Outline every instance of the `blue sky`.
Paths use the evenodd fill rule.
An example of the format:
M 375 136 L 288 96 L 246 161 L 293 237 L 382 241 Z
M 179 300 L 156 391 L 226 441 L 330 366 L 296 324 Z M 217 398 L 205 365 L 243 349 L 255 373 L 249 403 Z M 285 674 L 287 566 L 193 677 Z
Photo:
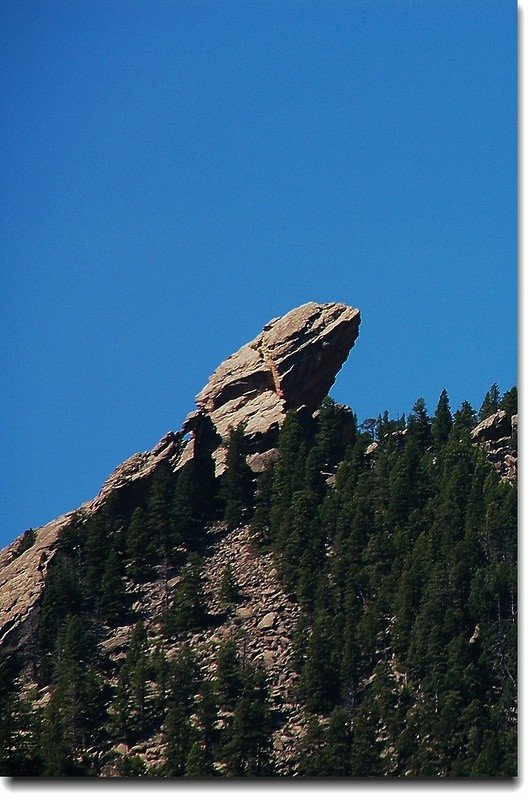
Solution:
M 72 2 L 4 0 L 0 9 L 2 228 L 0 285 L 3 299 L 1 491 L 0 545 L 93 497 L 110 471 L 133 452 L 150 448 L 167 430 L 177 429 L 215 366 L 276 316 L 308 300 L 344 302 L 362 309 L 361 335 L 331 394 L 351 405 L 362 419 L 388 409 L 393 415 L 409 411 L 417 396 L 424 396 L 432 412 L 444 385 L 455 408 L 466 398 L 477 408 L 493 380 L 504 390 L 516 383 L 516 3 L 503 0 L 385 0 L 316 1 L 148 0 Z

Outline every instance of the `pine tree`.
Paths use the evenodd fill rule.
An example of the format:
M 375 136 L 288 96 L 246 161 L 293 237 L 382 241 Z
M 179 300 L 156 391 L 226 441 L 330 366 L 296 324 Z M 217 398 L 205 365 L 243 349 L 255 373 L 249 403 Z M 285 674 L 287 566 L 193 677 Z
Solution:
M 165 750 L 164 773 L 167 777 L 178 777 L 185 774 L 192 746 L 194 742 L 193 729 L 187 714 L 178 706 L 170 706 L 163 728 L 166 745 Z
M 300 415 L 293 411 L 288 411 L 280 430 L 278 444 L 279 456 L 273 470 L 273 483 L 271 497 L 270 520 L 270 530 L 272 541 L 276 540 L 276 533 L 280 530 L 290 505 L 293 494 L 304 489 L 304 476 L 308 447 L 309 434 L 301 419 Z
M 483 420 L 495 413 L 499 410 L 500 399 L 500 391 L 497 383 L 493 383 L 489 390 L 486 393 L 479 411 L 479 421 Z
M 200 739 L 206 756 L 212 763 L 212 755 L 216 748 L 218 740 L 218 733 L 216 729 L 216 725 L 218 714 L 218 707 L 219 699 L 213 682 L 209 681 L 204 681 L 201 685 L 198 699 L 196 707 L 196 717 L 200 735 Z
M 477 423 L 477 417 L 475 412 L 470 403 L 465 400 L 454 415 L 453 433 L 457 435 L 461 435 L 470 431 L 474 428 Z
M 228 562 L 224 570 L 220 587 L 218 598 L 219 604 L 223 610 L 229 610 L 238 599 L 240 594 L 240 589 L 235 577 L 231 563 L 232 562 Z
M 254 512 L 251 524 L 251 528 L 255 538 L 263 542 L 267 541 L 269 537 L 270 523 L 270 512 L 272 489 L 274 480 L 273 475 L 274 474 L 273 465 L 271 465 L 257 476 L 254 504 Z
M 351 734 L 349 714 L 342 708 L 336 707 L 332 712 L 329 721 L 328 729 L 326 737 L 325 758 L 325 775 L 336 777 L 341 777 L 350 775 L 350 760 Z
M 118 678 L 111 710 L 110 714 L 111 722 L 111 731 L 113 736 L 127 744 L 132 741 L 133 726 L 129 695 L 128 674 L 127 670 L 124 665 L 120 671 Z
M 447 441 L 453 424 L 448 395 L 445 387 L 441 393 L 432 423 L 431 431 L 435 447 L 439 450 Z
M 127 655 L 119 674 L 112 711 L 112 727 L 115 735 L 129 744 L 139 735 L 144 728 L 148 720 L 148 710 L 146 704 L 146 683 L 150 668 L 147 655 L 147 632 L 144 624 L 141 619 L 134 627 L 128 649 Z
M 184 775 L 189 778 L 207 778 L 215 775 L 216 773 L 213 762 L 207 750 L 199 741 L 195 741 L 191 746 L 187 760 Z
M 52 695 L 46 708 L 42 730 L 41 739 L 40 757 L 42 761 L 42 777 L 64 777 L 74 774 L 72 754 L 65 731 L 59 701 Z
M 202 540 L 204 532 L 203 518 L 203 510 L 198 507 L 194 477 L 195 473 L 192 463 L 185 465 L 180 471 L 174 489 L 170 509 L 171 540 L 174 547 L 171 556 L 171 563 L 178 564 L 178 549 L 183 546 L 193 550 L 197 548 Z
M 350 754 L 350 777 L 367 778 L 378 777 L 383 774 L 383 766 L 381 758 L 381 748 L 378 739 L 378 729 L 379 721 L 375 701 L 367 695 L 357 710 L 354 716 Z
M 246 461 L 247 449 L 244 426 L 240 425 L 234 429 L 230 429 L 228 437 L 226 459 L 226 471 L 222 480 L 222 495 L 225 501 L 225 518 L 228 524 L 234 525 L 247 518 L 251 511 L 253 504 L 253 474 Z
M 240 694 L 242 688 L 241 667 L 235 642 L 231 639 L 227 639 L 221 645 L 218 654 L 216 675 L 219 697 L 222 706 L 226 708 L 232 708 Z
M 29 702 L 22 698 L 17 689 L 14 678 L 16 671 L 16 665 L 10 660 L 0 660 L 0 775 L 14 777 L 25 777 L 38 775 L 42 769 L 38 756 L 38 738 L 39 730 Z
M 339 669 L 337 664 L 335 663 L 331 637 L 331 617 L 325 609 L 320 609 L 315 616 L 313 630 L 308 642 L 307 654 L 301 678 L 302 692 L 307 710 L 314 713 L 328 713 L 335 704 L 339 696 Z
M 58 636 L 55 658 L 55 686 L 53 692 L 53 706 L 61 717 L 62 729 L 72 753 L 86 747 L 90 738 L 98 729 L 105 718 L 101 684 L 94 670 L 87 660 L 92 648 L 90 641 L 78 617 L 69 616 Z
M 326 769 L 325 744 L 326 738 L 324 729 L 317 717 L 311 717 L 309 721 L 303 738 L 299 747 L 299 753 L 298 766 L 299 774 L 303 777 L 321 777 L 326 775 Z
M 105 567 L 105 560 L 108 554 L 107 540 L 108 538 L 108 532 L 104 523 L 102 516 L 93 516 L 83 527 L 83 532 L 85 536 L 84 553 L 84 569 L 86 585 L 89 593 L 93 596 L 98 596 L 100 591 L 100 586 Z
M 168 510 L 173 489 L 173 474 L 168 462 L 163 462 L 162 466 L 157 469 L 151 480 L 147 502 L 147 515 L 148 527 L 151 538 L 152 552 L 162 556 L 165 561 L 169 562 L 173 547 Z
M 514 386 L 505 392 L 501 399 L 499 408 L 507 413 L 507 415 L 511 417 L 513 415 L 518 413 L 518 395 L 517 388 L 518 387 Z
M 40 667 L 42 680 L 50 682 L 52 665 L 50 656 L 55 647 L 59 632 L 66 618 L 70 615 L 82 615 L 84 607 L 84 599 L 80 579 L 74 563 L 70 558 L 61 554 L 54 561 L 48 573 L 46 585 L 40 611 L 39 629 L 40 649 L 42 656 Z
M 431 432 L 431 424 L 428 417 L 424 398 L 418 398 L 413 407 L 412 413 L 409 415 L 407 423 L 408 440 L 415 442 L 418 448 L 421 452 L 425 451 L 432 441 Z
M 190 556 L 186 566 L 182 571 L 181 580 L 175 591 L 171 606 L 165 617 L 165 630 L 168 636 L 173 636 L 185 632 L 199 629 L 206 624 L 208 618 L 203 583 L 201 572 L 202 564 L 200 557 L 195 553 Z
M 110 552 L 105 568 L 101 583 L 101 612 L 104 620 L 110 626 L 116 626 L 126 613 L 128 606 L 128 599 L 124 577 L 124 567 L 123 560 L 115 549 Z
M 171 668 L 169 682 L 168 703 L 169 707 L 176 707 L 182 710 L 185 715 L 190 716 L 195 704 L 195 696 L 198 690 L 200 673 L 196 655 L 189 645 L 184 645 L 175 661 L 171 663 Z
M 151 661 L 151 666 L 154 680 L 157 685 L 157 690 L 154 698 L 153 707 L 153 711 L 156 719 L 165 714 L 166 712 L 167 695 L 168 691 L 170 670 L 168 661 L 164 650 L 162 646 L 158 645 L 155 649 Z
M 134 581 L 145 581 L 154 575 L 152 567 L 154 557 L 153 539 L 149 527 L 147 515 L 143 508 L 137 507 L 133 513 L 126 534 L 126 558 L 127 566 L 126 571 L 128 576 Z
M 357 433 L 357 421 L 351 409 L 346 406 L 338 404 L 329 397 L 325 397 L 321 404 L 317 418 L 318 428 L 315 439 L 315 448 L 319 451 L 322 463 L 326 466 L 333 468 L 344 458 L 346 447 L 354 445 Z
M 215 518 L 218 510 L 218 480 L 215 476 L 215 463 L 212 454 L 220 443 L 220 437 L 208 415 L 203 414 L 199 417 L 195 424 L 193 433 L 194 443 L 194 457 L 188 466 L 192 476 L 191 480 L 192 492 L 192 508 L 194 517 L 202 522 Z
M 270 709 L 265 675 L 263 671 L 247 666 L 243 673 L 243 688 L 242 693 L 236 704 L 232 721 L 226 733 L 226 739 L 222 753 L 226 764 L 226 772 L 229 777 L 265 777 L 273 774 L 272 759 L 272 738 L 273 723 Z
M 147 766 L 141 757 L 137 755 L 132 755 L 126 754 L 121 757 L 118 766 L 119 772 L 119 776 L 125 778 L 140 778 L 146 776 L 148 770 Z

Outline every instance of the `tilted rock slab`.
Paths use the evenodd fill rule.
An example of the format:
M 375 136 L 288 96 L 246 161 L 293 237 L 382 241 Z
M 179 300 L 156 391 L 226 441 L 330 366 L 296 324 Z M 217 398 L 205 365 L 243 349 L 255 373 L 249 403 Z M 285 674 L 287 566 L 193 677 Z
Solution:
M 225 442 L 231 429 L 243 423 L 253 455 L 274 447 L 279 427 L 288 409 L 306 408 L 308 412 L 314 412 L 328 392 L 358 335 L 360 320 L 359 310 L 337 303 L 308 303 L 268 323 L 260 334 L 220 365 L 196 399 L 198 410 L 188 416 L 181 433 L 168 432 L 151 451 L 135 454 L 113 471 L 94 500 L 38 529 L 35 543 L 19 555 L 22 537 L 0 552 L 0 652 L 7 652 L 30 642 L 37 623 L 38 608 L 49 566 L 52 562 L 61 535 L 75 520 L 86 519 L 97 513 L 106 502 L 119 496 L 134 495 L 142 490 L 159 467 L 168 463 L 175 472 L 194 457 L 197 444 L 201 439 L 199 431 L 204 419 L 212 424 L 220 443 L 214 453 L 218 474 L 225 468 Z M 193 434 L 189 441 L 182 441 L 182 435 Z
M 312 302 L 298 307 L 282 317 L 271 320 L 254 340 L 245 345 L 220 365 L 196 399 L 198 411 L 189 416 L 183 430 L 192 430 L 201 414 L 209 417 L 223 442 L 214 454 L 218 474 L 224 470 L 224 445 L 231 429 L 243 423 L 251 452 L 262 452 L 275 444 L 278 431 L 287 410 L 305 407 L 308 412 L 314 412 L 327 394 L 358 336 L 360 321 L 360 310 L 336 303 L 319 304 Z M 182 458 L 184 462 L 192 453 L 191 441 Z

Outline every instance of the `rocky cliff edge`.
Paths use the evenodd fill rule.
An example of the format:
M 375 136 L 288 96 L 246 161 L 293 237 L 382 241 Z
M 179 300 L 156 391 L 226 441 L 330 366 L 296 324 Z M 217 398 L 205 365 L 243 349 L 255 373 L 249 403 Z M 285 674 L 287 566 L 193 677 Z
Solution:
M 48 568 L 53 559 L 61 535 L 75 519 L 87 518 L 97 513 L 105 503 L 123 495 L 140 492 L 160 465 L 168 463 L 175 472 L 194 457 L 198 438 L 195 433 L 204 417 L 211 421 L 218 439 L 214 455 L 218 474 L 224 470 L 225 443 L 231 428 L 244 425 L 251 452 L 257 456 L 273 446 L 287 410 L 303 407 L 314 412 L 328 392 L 357 338 L 360 324 L 360 311 L 339 303 L 318 304 L 311 302 L 294 309 L 284 316 L 271 320 L 258 336 L 221 364 L 196 398 L 197 408 L 187 419 L 180 433 L 168 432 L 151 451 L 133 455 L 113 471 L 94 500 L 36 530 L 28 541 L 26 533 L 0 552 L 0 649 L 6 651 L 16 648 L 29 639 L 34 628 Z

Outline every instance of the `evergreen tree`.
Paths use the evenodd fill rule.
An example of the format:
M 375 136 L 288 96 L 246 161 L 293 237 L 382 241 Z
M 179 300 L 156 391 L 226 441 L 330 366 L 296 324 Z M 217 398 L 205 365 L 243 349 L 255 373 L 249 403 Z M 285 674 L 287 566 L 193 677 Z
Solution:
M 326 737 L 325 758 L 326 763 L 325 768 L 325 774 L 334 777 L 341 777 L 350 775 L 350 757 L 351 735 L 349 715 L 343 708 L 337 707 L 332 712 L 329 721 L 328 729 Z
M 189 465 L 189 471 L 191 472 L 192 500 L 193 516 L 202 522 L 215 518 L 218 508 L 218 481 L 215 475 L 215 463 L 212 454 L 220 443 L 220 437 L 216 431 L 212 422 L 208 415 L 201 415 L 196 422 L 193 434 L 194 441 L 193 458 Z
M 17 690 L 14 679 L 15 665 L 7 660 L 1 660 L 0 665 L 0 775 L 14 777 L 24 777 L 38 775 L 42 769 L 38 755 L 38 739 L 39 733 L 34 714 L 29 703 L 22 698 Z
M 431 432 L 431 424 L 427 414 L 425 402 L 424 398 L 418 398 L 413 407 L 412 413 L 409 415 L 407 424 L 408 440 L 413 441 L 421 452 L 425 451 L 430 444 L 432 439 Z
M 505 392 L 501 399 L 499 408 L 507 413 L 507 415 L 511 417 L 513 415 L 518 413 L 518 396 L 517 387 L 515 386 Z
M 335 704 L 339 696 L 339 667 L 335 660 L 335 653 L 332 640 L 332 617 L 326 608 L 321 608 L 316 611 L 312 633 L 308 641 L 307 654 L 301 678 L 302 691 L 307 711 L 315 713 L 328 713 Z
M 52 695 L 45 712 L 41 738 L 40 757 L 42 761 L 42 777 L 61 777 L 70 776 L 75 773 L 72 754 L 65 731 L 59 701 Z
M 134 510 L 127 530 L 126 539 L 126 558 L 127 566 L 126 571 L 128 576 L 134 581 L 142 581 L 147 580 L 154 575 L 152 568 L 154 557 L 153 538 L 149 528 L 147 515 L 145 511 L 141 506 Z
M 243 688 L 242 693 L 236 704 L 232 721 L 227 731 L 223 752 L 227 775 L 231 777 L 261 777 L 273 775 L 272 758 L 272 738 L 273 723 L 269 703 L 265 675 L 261 670 L 246 667 L 243 674 Z
M 124 577 L 124 566 L 123 561 L 116 549 L 110 551 L 107 561 L 101 583 L 101 612 L 104 620 L 110 627 L 118 624 L 125 614 L 128 608 L 128 599 Z
M 168 713 L 163 727 L 166 746 L 165 750 L 164 773 L 167 777 L 178 777 L 185 774 L 194 740 L 192 726 L 188 717 L 180 706 L 171 706 Z
M 210 755 L 203 745 L 199 741 L 195 741 L 191 747 L 186 761 L 185 776 L 191 778 L 207 778 L 215 775 L 216 771 Z
M 66 618 L 70 615 L 81 615 L 84 608 L 84 599 L 78 572 L 73 561 L 69 557 L 59 554 L 50 568 L 40 610 L 40 620 L 39 629 L 40 647 L 42 655 L 41 668 L 43 680 L 49 680 L 51 676 L 52 663 L 50 656 L 54 650 L 59 632 Z
M 477 423 L 477 419 L 476 414 L 469 402 L 465 401 L 461 404 L 460 408 L 454 415 L 453 433 L 457 435 L 469 432 L 474 428 Z
M 150 667 L 147 654 L 147 634 L 144 623 L 140 620 L 134 627 L 128 649 L 127 655 L 119 674 L 113 705 L 112 724 L 115 735 L 129 744 L 142 733 L 145 727 L 149 717 L 146 701 L 146 685 Z
M 441 448 L 447 441 L 452 427 L 452 418 L 447 390 L 443 389 L 436 409 L 432 424 L 431 431 L 434 443 L 437 449 Z
M 166 709 L 170 670 L 168 661 L 163 647 L 158 645 L 155 649 L 151 661 L 151 665 L 153 678 L 158 687 L 154 698 L 153 709 L 156 719 L 165 713 Z
M 68 751 L 73 755 L 86 747 L 105 720 L 104 704 L 101 683 L 95 671 L 87 659 L 92 650 L 92 645 L 77 616 L 69 616 L 58 636 L 55 657 L 55 681 L 52 708 L 61 718 L 61 730 L 68 744 Z
M 326 740 L 325 731 L 322 725 L 316 717 L 311 717 L 309 721 L 305 734 L 300 744 L 298 766 L 299 772 L 302 777 L 317 777 L 326 776 L 327 767 L 325 753 L 325 744 Z
M 202 577 L 201 573 L 202 565 L 201 558 L 194 552 L 189 558 L 187 565 L 182 571 L 181 580 L 176 589 L 171 606 L 165 617 L 165 630 L 168 636 L 173 636 L 185 632 L 199 629 L 206 624 L 208 618 Z
M 485 394 L 479 413 L 479 421 L 483 420 L 495 413 L 499 410 L 500 401 L 501 397 L 499 388 L 497 384 L 493 383 L 489 390 Z
M 147 502 L 147 513 L 148 527 L 151 539 L 152 552 L 162 555 L 163 559 L 170 563 L 171 556 L 174 544 L 171 537 L 172 530 L 167 510 L 170 504 L 173 488 L 173 473 L 168 463 L 163 461 L 162 466 L 158 467 L 151 481 Z
M 108 555 L 108 548 L 107 544 L 108 532 L 102 516 L 96 515 L 87 521 L 83 527 L 83 532 L 85 536 L 84 553 L 85 562 L 84 569 L 86 585 L 89 593 L 93 596 L 99 596 L 101 580 L 105 569 L 105 560 Z
M 171 558 L 171 563 L 178 564 L 177 551 L 183 546 L 192 550 L 196 549 L 202 541 L 204 533 L 203 517 L 203 510 L 198 507 L 198 500 L 195 488 L 195 472 L 192 463 L 186 465 L 180 470 L 175 485 L 169 514 L 171 529 L 171 540 L 174 546 Z
M 125 778 L 140 778 L 146 776 L 148 770 L 146 764 L 140 756 L 126 754 L 121 757 L 119 763 L 119 776 Z
M 199 668 L 195 653 L 190 646 L 184 645 L 175 661 L 171 665 L 168 701 L 170 707 L 180 708 L 189 717 L 195 705 L 195 696 L 198 690 L 199 684 Z
M 201 686 L 196 708 L 196 715 L 203 752 L 206 758 L 212 763 L 212 756 L 216 748 L 218 741 L 218 734 L 216 729 L 216 725 L 218 714 L 218 707 L 219 699 L 214 684 L 210 681 L 204 681 Z
M 257 476 L 254 504 L 254 514 L 251 522 L 251 526 L 254 537 L 262 542 L 267 541 L 269 536 L 270 522 L 270 511 L 272 490 L 274 479 L 274 474 L 273 465 L 271 465 Z
M 216 677 L 220 701 L 223 707 L 232 708 L 240 694 L 242 688 L 241 667 L 235 642 L 231 639 L 226 639 L 220 646 L 217 661 Z
M 273 470 L 273 481 L 270 512 L 270 529 L 272 541 L 276 539 L 289 508 L 293 494 L 304 489 L 304 479 L 305 466 L 308 450 L 309 433 L 299 414 L 293 411 L 288 411 L 280 430 L 278 445 L 279 456 Z M 276 545 L 278 553 L 280 545 Z
M 123 741 L 128 745 L 133 740 L 134 727 L 131 707 L 128 670 L 125 663 L 121 669 L 119 674 L 111 711 L 111 732 L 119 741 Z
M 248 454 L 244 426 L 240 425 L 234 429 L 230 429 L 228 437 L 226 459 L 226 471 L 222 480 L 222 494 L 225 501 L 225 518 L 228 524 L 233 525 L 238 524 L 250 514 L 253 503 L 253 474 L 245 459 Z
M 383 773 L 383 766 L 381 756 L 381 749 L 378 737 L 379 718 L 377 712 L 375 701 L 367 695 L 354 715 L 350 751 L 350 777 L 365 778 L 380 777 Z
M 238 600 L 240 592 L 239 586 L 234 574 L 231 562 L 228 562 L 224 570 L 220 587 L 218 599 L 220 606 L 225 610 L 230 609 L 234 603 Z
M 357 433 L 357 424 L 355 416 L 349 407 L 338 404 L 329 397 L 325 397 L 321 404 L 318 415 L 318 428 L 315 438 L 315 448 L 320 454 L 322 463 L 326 466 L 333 468 L 343 459 L 347 445 L 354 445 Z

